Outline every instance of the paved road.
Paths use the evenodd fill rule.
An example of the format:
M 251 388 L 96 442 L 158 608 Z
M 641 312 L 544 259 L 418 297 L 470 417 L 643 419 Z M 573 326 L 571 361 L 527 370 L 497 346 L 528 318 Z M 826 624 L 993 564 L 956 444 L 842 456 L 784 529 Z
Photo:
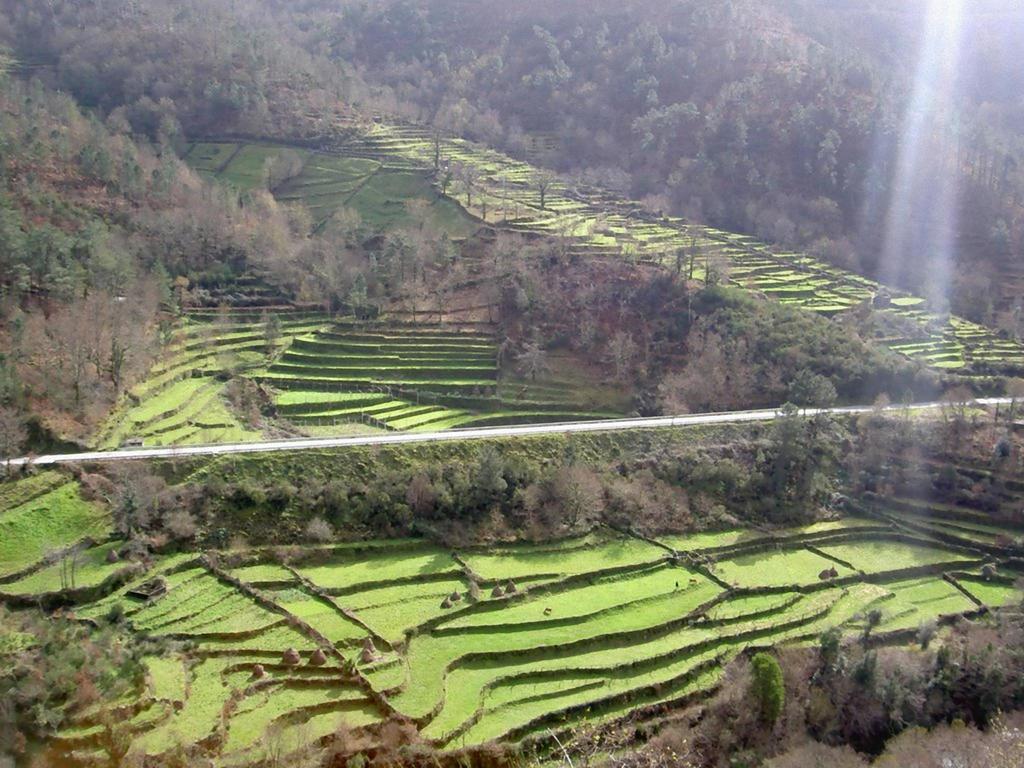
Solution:
M 398 433 L 376 436 L 296 439 L 236 444 L 128 449 L 113 451 L 74 453 L 12 459 L 10 465 L 17 466 L 30 462 L 40 466 L 77 462 L 105 462 L 196 457 L 235 454 L 286 452 L 343 448 L 361 446 L 414 444 L 531 436 L 550 434 L 565 434 L 620 431 L 737 423 L 768 422 L 778 418 L 778 409 L 760 410 L 661 417 L 468 429 L 431 433 Z M 822 413 L 843 414 L 859 414 L 874 411 L 874 406 L 852 406 L 832 409 L 805 409 L 800 411 L 808 417 Z M 992 406 L 1010 403 L 1008 398 L 990 398 L 976 401 L 980 405 Z M 914 405 L 915 410 L 935 410 L 942 407 L 942 403 L 934 402 Z M 887 410 L 901 410 L 906 406 L 889 406 Z

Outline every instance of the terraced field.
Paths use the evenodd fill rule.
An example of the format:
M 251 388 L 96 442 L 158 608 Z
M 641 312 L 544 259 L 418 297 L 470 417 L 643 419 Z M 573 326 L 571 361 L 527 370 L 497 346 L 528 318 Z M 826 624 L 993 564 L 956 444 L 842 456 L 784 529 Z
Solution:
M 410 202 L 419 201 L 428 223 L 455 239 L 462 239 L 474 233 L 480 226 L 461 206 L 435 191 L 429 174 L 406 163 L 394 163 L 367 158 L 354 157 L 270 144 L 244 144 L 221 142 L 191 144 L 184 159 L 205 178 L 225 182 L 241 190 L 265 189 L 276 182 L 267 175 L 268 164 L 284 155 L 302 167 L 297 174 L 277 184 L 271 191 L 281 202 L 302 204 L 310 213 L 316 230 L 324 227 L 335 213 L 342 207 L 358 212 L 364 224 L 374 229 L 383 230 L 413 225 L 414 221 L 408 209 Z
M 116 608 L 131 631 L 189 645 L 147 663 L 148 674 L 134 697 L 118 704 L 135 752 L 158 756 L 179 743 L 204 742 L 219 765 L 234 765 L 290 750 L 333 733 L 342 725 L 373 740 L 378 727 L 395 711 L 412 719 L 425 737 L 444 750 L 499 740 L 543 739 L 581 722 L 611 722 L 631 713 L 654 716 L 668 705 L 712 691 L 725 663 L 748 648 L 813 642 L 830 627 L 863 632 L 868 611 L 881 611 L 876 637 L 900 643 L 912 640 L 922 623 L 1021 602 L 1022 595 L 1012 563 L 1020 547 L 992 548 L 984 536 L 944 536 L 942 541 L 901 528 L 898 510 L 766 534 L 742 530 L 647 539 L 600 529 L 581 539 L 452 551 L 419 541 L 384 542 L 293 550 L 283 563 L 267 552 L 185 553 L 158 558 L 149 571 L 107 582 L 110 572 L 125 566 L 107 561 L 116 543 L 105 541 L 102 513 L 75 500 L 74 485 L 47 490 L 33 479 L 2 487 L 0 497 L 21 503 L 0 513 L 0 525 L 23 526 L 25 503 L 59 512 L 68 544 L 92 535 L 97 543 L 80 554 L 83 578 L 98 590 L 79 596 L 78 617 L 102 622 Z M 52 593 L 56 573 L 42 549 L 0 549 L 0 599 Z M 101 711 L 92 710 L 57 736 L 69 751 L 98 758 Z M 164 589 L 148 600 L 132 595 L 158 580 Z
M 441 162 L 474 169 L 478 178 L 471 212 L 493 223 L 516 230 L 551 235 L 564 240 L 568 252 L 580 255 L 611 255 L 674 266 L 678 258 L 698 280 L 719 260 L 726 262 L 731 281 L 786 303 L 830 316 L 873 300 L 882 293 L 892 300 L 876 302 L 880 314 L 893 327 L 880 340 L 895 351 L 936 368 L 983 373 L 1024 369 L 1024 345 L 1000 338 L 994 331 L 959 318 L 934 314 L 923 299 L 895 290 L 885 291 L 877 282 L 828 265 L 805 254 L 780 252 L 750 237 L 686 223 L 683 219 L 645 214 L 639 204 L 609 195 L 602 190 L 557 183 L 547 190 L 542 204 L 534 167 L 482 146 L 458 139 L 443 139 L 440 150 Z M 435 146 L 432 134 L 417 126 L 376 122 L 364 135 L 337 149 L 344 154 L 429 169 L 434 166 Z
M 301 427 L 321 427 L 360 423 L 386 430 L 434 431 L 473 426 L 495 426 L 513 423 L 576 421 L 614 416 L 614 411 L 592 409 L 568 382 L 561 390 L 527 390 L 526 396 L 503 387 L 497 360 L 498 346 L 492 335 L 477 331 L 463 331 L 421 324 L 413 327 L 350 323 L 339 323 L 295 339 L 285 353 L 257 379 L 278 391 L 276 402 L 280 415 Z
M 502 375 L 497 363 L 498 346 L 493 336 L 481 331 L 468 332 L 426 324 L 412 326 L 333 321 L 319 313 L 258 305 L 229 310 L 199 309 L 190 311 L 146 379 L 129 392 L 92 442 L 99 448 L 116 448 L 131 440 L 142 440 L 145 446 L 200 444 L 254 441 L 264 437 L 264 429 L 247 424 L 227 401 L 228 381 L 233 375 L 251 378 L 268 388 L 280 418 L 306 434 L 354 433 L 360 431 L 437 431 L 461 427 L 584 420 L 622 415 L 625 406 L 617 392 L 597 388 L 583 389 L 573 380 L 548 377 L 543 382 L 522 382 Z M 271 313 L 279 320 L 279 334 L 268 344 L 265 319 Z
M 780 251 L 750 237 L 645 212 L 637 202 L 618 198 L 596 188 L 557 182 L 546 188 L 542 205 L 537 168 L 488 148 L 460 139 L 444 138 L 437 147 L 432 133 L 416 125 L 377 122 L 358 136 L 322 155 L 306 153 L 308 170 L 276 192 L 283 199 L 305 201 L 320 222 L 340 206 L 354 208 L 368 222 L 379 228 L 401 224 L 407 215 L 406 203 L 412 198 L 429 200 L 439 225 L 456 236 L 466 236 L 480 222 L 512 230 L 558 238 L 567 253 L 580 256 L 612 256 L 650 263 L 681 266 L 696 279 L 703 279 L 709 270 L 726 263 L 730 281 L 785 303 L 830 316 L 874 301 L 879 319 L 879 341 L 895 351 L 933 368 L 972 374 L 1017 373 L 1024 369 L 1024 346 L 978 324 L 932 311 L 924 300 L 819 261 L 806 254 Z M 267 145 L 196 144 L 187 158 L 200 172 L 246 186 L 254 176 L 250 168 L 273 153 Z M 451 198 L 439 197 L 428 180 L 465 167 L 476 180 L 468 197 L 457 181 L 447 188 Z M 336 187 L 323 187 L 327 167 L 340 169 L 345 182 Z M 439 151 L 441 169 L 435 172 L 435 152 Z M 451 210 L 461 206 L 470 216 Z M 330 189 L 321 196 L 311 190 Z
M 327 320 L 322 316 L 278 308 L 281 334 L 269 347 L 262 319 L 265 309 L 256 307 L 229 311 L 199 310 L 190 313 L 146 379 L 131 391 L 94 439 L 97 448 L 115 448 L 130 439 L 142 439 L 147 446 L 249 441 L 260 439 L 263 433 L 246 425 L 229 406 L 225 397 L 226 383 L 221 375 L 229 371 L 240 373 L 265 367 L 269 358 L 273 359 L 296 337 L 320 329 Z

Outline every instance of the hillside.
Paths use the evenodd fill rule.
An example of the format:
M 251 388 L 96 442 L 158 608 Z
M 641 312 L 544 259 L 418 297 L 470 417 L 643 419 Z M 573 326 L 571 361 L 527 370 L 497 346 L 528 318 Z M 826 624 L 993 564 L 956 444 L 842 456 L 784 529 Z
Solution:
M 542 760 L 558 739 L 571 750 L 587 750 L 593 728 L 611 735 L 659 723 L 670 711 L 717 700 L 750 650 L 773 646 L 809 654 L 834 628 L 842 633 L 841 653 L 857 658 L 862 648 L 904 648 L 916 638 L 941 650 L 1011 621 L 1019 601 L 1020 483 L 1006 476 L 1009 465 L 978 456 L 994 425 L 957 421 L 936 432 L 934 423 L 880 420 L 802 425 L 794 421 L 765 429 L 746 427 L 535 440 L 493 447 L 460 443 L 305 456 L 193 461 L 174 486 L 136 470 L 108 475 L 47 473 L 3 485 L 0 597 L 12 610 L 35 605 L 67 605 L 78 620 L 119 637 L 132 651 L 135 667 L 118 673 L 116 690 L 102 667 L 81 672 L 95 696 L 53 700 L 55 729 L 45 740 L 47 756 L 83 765 L 105 764 L 127 755 L 164 765 L 183 755 L 247 765 L 321 744 L 349 758 L 363 750 L 411 749 L 440 758 L 482 755 L 496 738 Z M 785 496 L 773 484 L 774 465 L 797 458 L 793 451 L 820 458 L 805 483 L 794 475 Z M 840 458 L 862 469 L 855 484 L 840 484 L 826 445 L 838 439 L 857 445 Z M 852 497 L 812 523 L 806 515 L 837 489 Z M 709 470 L 729 464 L 741 485 L 725 490 Z M 912 652 L 913 664 L 941 664 L 941 652 Z M 415 530 L 452 537 L 447 541 L 402 538 Z M 335 530 L 344 538 L 390 533 L 390 540 L 335 541 Z M 109 505 L 88 500 L 107 484 L 114 490 Z M 0 675 L 0 682 L 33 697 L 26 683 Z M 929 724 L 937 711 L 912 711 L 913 722 Z M 533 531 L 535 542 L 518 542 L 513 529 Z M 877 738 L 848 724 L 850 740 Z M 954 711 L 961 694 L 950 694 L 941 712 Z M 111 664 L 99 650 L 92 664 Z
M 1019 768 L 1024 747 L 1024 98 L 1024 11 L 1012 0 L 497 1 L 493 0 L 0 0 L 0 768 L 884 768 Z

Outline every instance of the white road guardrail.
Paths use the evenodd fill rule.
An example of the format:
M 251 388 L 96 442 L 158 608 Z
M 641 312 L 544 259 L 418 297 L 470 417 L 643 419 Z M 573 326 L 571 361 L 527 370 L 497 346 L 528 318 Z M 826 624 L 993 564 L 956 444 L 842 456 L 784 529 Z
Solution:
M 567 434 L 622 431 L 737 423 L 764 422 L 775 420 L 781 414 L 781 408 L 744 411 L 695 414 L 664 417 L 635 418 L 514 426 L 458 429 L 431 433 L 399 433 L 374 436 L 323 438 L 300 438 L 250 443 L 141 448 L 21 457 L 6 462 L 11 468 L 28 464 L 47 466 L 79 462 L 116 462 L 155 459 L 167 459 L 240 454 L 303 451 L 379 445 L 393 445 L 534 436 L 563 433 Z M 951 405 L 945 401 L 909 405 L 869 406 L 848 406 L 832 408 L 807 408 L 798 410 L 800 415 L 809 418 L 820 414 L 854 415 L 879 411 L 934 410 Z M 993 406 L 1011 404 L 1011 398 L 982 398 L 971 402 L 981 406 Z

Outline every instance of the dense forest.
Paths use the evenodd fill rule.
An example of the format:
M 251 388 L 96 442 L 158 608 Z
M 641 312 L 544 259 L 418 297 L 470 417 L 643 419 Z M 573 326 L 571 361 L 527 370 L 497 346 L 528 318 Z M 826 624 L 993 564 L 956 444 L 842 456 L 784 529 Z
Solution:
M 286 218 L 269 197 L 247 196 L 244 201 L 235 193 L 203 183 L 178 159 L 166 136 L 157 142 L 134 142 L 128 128 L 84 114 L 70 98 L 8 76 L 0 85 L 4 116 L 0 130 L 3 148 L 0 194 L 0 271 L 3 293 L 3 354 L 0 358 L 0 399 L 5 404 L 26 407 L 46 414 L 50 429 L 66 436 L 77 437 L 98 423 L 119 393 L 149 368 L 173 314 L 176 278 L 210 281 L 294 255 L 300 246 Z
M 526 152 L 537 135 L 555 138 L 546 162 L 645 199 L 652 207 L 752 233 L 787 247 L 804 247 L 836 263 L 936 295 L 945 287 L 928 283 L 947 269 L 937 233 L 955 226 L 960 238 L 952 265 L 955 310 L 988 321 L 999 302 L 985 302 L 992 281 L 1020 248 L 1021 144 L 1017 128 L 1021 107 L 1018 69 L 1012 53 L 1021 20 L 1008 16 L 1012 3 L 972 3 L 957 37 L 956 77 L 931 72 L 926 56 L 930 33 L 926 3 L 862 3 L 752 2 L 659 4 L 631 2 L 577 4 L 400 2 L 346 9 L 329 39 L 334 55 L 358 63 L 366 79 L 388 85 L 398 102 L 450 129 Z M 910 209 L 900 210 L 899 194 L 911 140 L 917 160 L 909 184 L 922 193 L 947 183 L 957 191 L 955 211 L 940 211 L 933 195 L 919 194 Z M 927 129 L 909 138 L 904 126 L 918 119 Z M 910 221 L 886 221 L 886 212 L 895 209 Z M 939 219 L 952 214 L 960 224 Z
M 971 4 L 955 34 L 956 76 L 928 61 L 929 36 L 937 34 L 926 3 L 768 2 L 586 3 L 586 13 L 576 4 L 409 1 L 374 3 L 159 3 L 110 1 L 85 3 L 7 4 L 0 32 L 23 67 L 150 140 L 180 141 L 183 136 L 233 132 L 254 135 L 330 135 L 353 106 L 367 113 L 403 114 L 541 160 L 549 166 L 626 192 L 652 206 L 798 248 L 943 300 L 952 282 L 952 309 L 973 319 L 1011 324 L 1017 289 L 1003 296 L 1000 277 L 1011 271 L 1021 243 L 1020 75 L 1013 53 L 1021 21 L 1002 0 Z M 952 208 L 937 205 L 938 189 L 953 195 Z M 896 196 L 919 191 L 910 209 Z M 957 232 L 955 247 L 942 247 L 950 230 Z M 906 125 L 921 126 L 913 137 L 906 136 Z

